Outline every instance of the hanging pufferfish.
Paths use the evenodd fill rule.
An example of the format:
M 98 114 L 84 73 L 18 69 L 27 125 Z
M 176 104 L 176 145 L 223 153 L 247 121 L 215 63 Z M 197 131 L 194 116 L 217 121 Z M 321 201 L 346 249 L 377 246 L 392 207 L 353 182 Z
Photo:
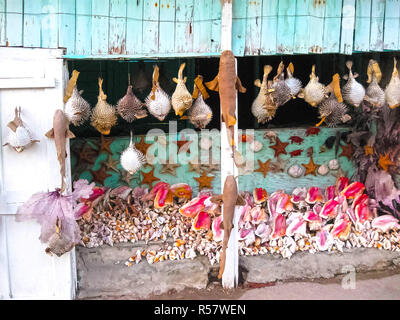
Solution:
M 358 77 L 357 73 L 352 74 L 352 68 L 353 62 L 351 61 L 347 61 L 346 66 L 349 70 L 349 74 L 343 76 L 343 79 L 348 80 L 346 84 L 344 85 L 342 89 L 344 101 L 351 105 L 355 106 L 353 107 L 358 107 L 363 100 L 365 95 L 365 90 L 363 86 L 354 79 Z
M 182 116 L 185 111 L 191 107 L 193 101 L 192 96 L 187 89 L 185 84 L 188 77 L 183 77 L 183 70 L 185 67 L 186 63 L 181 63 L 178 73 L 178 78 L 173 77 L 173 80 L 177 85 L 175 90 L 171 98 L 171 103 L 176 115 Z
M 371 59 L 368 64 L 367 71 L 368 78 L 367 82 L 369 85 L 366 90 L 366 95 L 363 99 L 369 102 L 375 107 L 379 108 L 385 105 L 385 93 L 379 85 L 382 75 L 379 65 L 375 60 Z
M 153 85 L 150 94 L 146 97 L 145 101 L 148 111 L 155 117 L 160 121 L 163 121 L 169 112 L 171 108 L 171 102 L 168 94 L 164 92 L 161 88 L 158 80 L 159 78 L 159 69 L 157 65 L 155 65 L 153 73 L 153 81 L 152 79 Z
M 310 80 L 304 89 L 299 93 L 298 97 L 303 98 L 308 103 L 312 106 L 315 107 L 324 100 L 327 96 L 325 89 L 325 86 L 319 82 L 319 79 L 317 75 L 316 77 L 315 70 L 315 65 L 313 65 L 312 68 L 312 72 L 310 75 Z
M 386 101 L 391 109 L 393 109 L 399 106 L 400 106 L 400 79 L 399 74 L 397 68 L 397 61 L 395 57 L 394 60 L 394 65 L 391 79 L 385 90 L 385 95 Z
M 131 174 L 135 173 L 139 170 L 142 165 L 146 163 L 146 159 L 144 155 L 137 149 L 136 148 L 133 142 L 133 135 L 131 130 L 130 135 L 130 143 L 127 149 L 124 150 L 121 155 L 120 160 L 121 166 L 127 171 Z

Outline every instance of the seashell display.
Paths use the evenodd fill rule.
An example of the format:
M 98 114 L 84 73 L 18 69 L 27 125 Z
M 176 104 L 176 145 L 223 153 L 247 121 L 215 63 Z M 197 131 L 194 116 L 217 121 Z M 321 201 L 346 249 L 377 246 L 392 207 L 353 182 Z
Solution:
M 337 159 L 333 159 L 328 162 L 328 166 L 330 170 L 338 170 L 340 167 L 339 161 Z
M 201 211 L 193 220 L 192 224 L 194 230 L 198 231 L 202 229 L 208 230 L 210 229 L 211 221 L 209 214 L 207 212 Z
M 35 142 L 39 142 L 39 140 L 34 140 L 29 129 L 25 126 L 20 116 L 21 112 L 21 107 L 15 107 L 15 116 L 13 120 L 9 122 L 7 126 L 10 130 L 8 135 L 6 139 L 6 143 L 2 146 L 9 146 L 19 153 L 23 151 Z
M 278 67 L 277 73 L 273 80 L 273 83 L 272 88 L 275 90 L 271 93 L 278 107 L 288 102 L 292 97 L 291 89 L 288 86 L 284 78 L 284 65 L 281 61 Z
M 129 85 L 126 92 L 125 96 L 120 99 L 117 103 L 117 110 L 120 116 L 125 120 L 130 123 L 137 119 L 141 119 L 147 117 L 147 113 L 145 109 L 143 109 L 144 104 L 137 98 L 133 92 L 131 84 Z
M 175 90 L 171 98 L 171 103 L 176 115 L 182 116 L 185 111 L 191 107 L 193 101 L 192 96 L 187 89 L 185 84 L 188 77 L 183 77 L 183 70 L 185 67 L 186 63 L 182 63 L 179 69 L 178 74 L 178 78 L 173 77 L 173 80 L 177 85 Z
M 367 70 L 368 79 L 367 82 L 369 85 L 366 90 L 366 95 L 365 100 L 369 101 L 372 105 L 376 107 L 380 107 L 384 106 L 385 102 L 385 93 L 379 85 L 380 80 L 382 75 L 380 70 L 379 65 L 375 60 L 371 59 L 369 62 Z
M 290 90 L 290 92 L 293 98 L 299 93 L 302 87 L 302 84 L 300 80 L 294 77 L 293 76 L 294 71 L 294 67 L 292 63 L 290 61 L 288 68 L 286 69 L 287 71 L 287 79 L 285 79 L 285 82 L 287 86 Z
M 102 87 L 103 79 L 99 78 L 98 82 L 99 88 L 99 92 L 98 101 L 95 107 L 92 112 L 91 121 L 91 125 L 98 130 L 101 134 L 105 135 L 109 135 L 111 129 L 117 122 L 117 118 L 115 108 L 106 102 L 107 96 L 103 93 Z
M 134 144 L 132 140 L 132 130 L 131 132 L 130 143 L 127 149 L 125 149 L 122 153 L 120 158 L 121 166 L 127 171 L 131 174 L 134 174 L 142 165 L 146 163 L 146 161 L 145 157 L 140 151 L 136 149 Z
M 385 90 L 385 95 L 386 101 L 388 104 L 391 109 L 398 107 L 400 104 L 400 79 L 399 74 L 397 68 L 397 61 L 394 57 L 394 65 L 391 79 Z
M 261 142 L 257 140 L 254 140 L 254 141 L 250 143 L 250 149 L 254 152 L 259 152 L 262 148 L 263 146 Z
M 149 112 L 156 118 L 160 121 L 163 121 L 169 112 L 171 108 L 171 104 L 169 96 L 162 90 L 160 86 L 158 81 L 159 77 L 159 69 L 156 65 L 153 72 L 153 85 L 152 90 L 145 100 L 146 105 Z
M 272 69 L 271 65 L 265 65 L 264 68 L 264 72 L 262 84 L 259 79 L 255 80 L 254 85 L 260 88 L 259 94 L 254 101 L 251 108 L 252 113 L 255 118 L 257 118 L 258 123 L 265 123 L 271 120 L 275 116 L 276 110 L 278 107 L 277 103 L 274 100 L 272 93 L 275 89 L 272 89 L 272 83 L 268 80 L 268 76 Z
M 267 199 L 268 195 L 267 191 L 263 188 L 255 188 L 253 192 L 254 203 L 259 204 L 265 202 Z
M 343 97 L 344 101 L 353 106 L 358 107 L 363 100 L 365 96 L 365 90 L 363 86 L 358 82 L 354 79 L 358 77 L 358 74 L 356 73 L 353 74 L 351 70 L 352 68 L 352 61 L 347 61 L 346 66 L 349 70 L 349 74 L 344 76 L 343 75 L 343 79 L 348 80 L 346 84 L 342 87 Z
M 73 125 L 78 126 L 85 122 L 85 121 L 89 119 L 91 111 L 89 103 L 84 99 L 82 98 L 81 93 L 83 93 L 78 91 L 76 84 L 73 89 L 71 97 L 69 98 L 64 107 L 64 112 L 68 119 Z
M 311 106 L 315 107 L 320 103 L 326 98 L 326 90 L 324 85 L 319 82 L 319 78 L 315 75 L 315 65 L 313 65 L 312 68 L 312 72 L 310 75 L 310 80 L 306 86 L 303 90 L 302 95 L 299 97 L 303 96 L 305 101 L 311 105 Z
M 294 178 L 297 178 L 303 175 L 305 170 L 303 167 L 296 164 L 296 165 L 289 167 L 288 172 L 289 175 Z
M 324 165 L 320 165 L 317 170 L 317 173 L 320 175 L 324 176 L 328 174 L 329 170 L 328 166 Z

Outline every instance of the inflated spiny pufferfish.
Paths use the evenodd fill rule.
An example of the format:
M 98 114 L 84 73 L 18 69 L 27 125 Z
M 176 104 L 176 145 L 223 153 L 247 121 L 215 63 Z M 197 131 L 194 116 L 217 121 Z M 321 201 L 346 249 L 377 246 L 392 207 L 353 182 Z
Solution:
M 273 87 L 274 91 L 272 94 L 276 103 L 278 107 L 288 102 L 292 97 L 291 89 L 288 86 L 284 78 L 284 65 L 281 61 L 278 67 L 277 73 L 273 80 L 273 82 L 272 89 Z
M 400 106 L 400 79 L 399 74 L 397 68 L 397 61 L 394 57 L 394 66 L 392 76 L 390 81 L 385 90 L 385 94 L 386 102 L 388 103 L 389 107 L 393 109 L 399 106 Z
M 157 65 L 156 65 L 153 72 L 153 85 L 152 90 L 145 100 L 146 105 L 149 112 L 160 121 L 163 121 L 169 112 L 171 108 L 171 102 L 168 94 L 164 92 L 161 88 L 158 81 L 159 77 L 159 69 Z
M 367 70 L 368 79 L 367 82 L 369 85 L 366 90 L 366 95 L 364 99 L 369 102 L 376 107 L 380 107 L 384 106 L 385 102 L 385 93 L 379 85 L 380 80 L 382 75 L 380 70 L 379 65 L 375 60 L 371 59 L 369 62 Z
M 183 77 L 183 70 L 185 67 L 186 63 L 182 63 L 179 69 L 178 74 L 178 78 L 173 77 L 173 80 L 177 85 L 175 90 L 171 98 L 171 103 L 176 115 L 182 116 L 185 111 L 191 107 L 193 101 L 192 96 L 187 89 L 185 84 L 188 77 Z
M 126 92 L 125 96 L 120 99 L 117 104 L 117 110 L 121 117 L 125 120 L 130 123 L 137 119 L 139 119 L 147 117 L 147 112 L 144 108 L 144 103 L 139 100 L 133 92 L 132 86 L 129 85 Z
M 293 62 L 290 62 L 286 70 L 287 70 L 287 79 L 285 79 L 285 82 L 288 87 L 289 87 L 292 97 L 295 98 L 300 91 L 302 87 L 302 85 L 301 81 L 293 76 L 294 71 L 294 67 L 292 63 Z
M 363 86 L 358 82 L 354 79 L 358 77 L 358 74 L 356 73 L 353 74 L 351 68 L 352 70 L 352 61 L 347 61 L 346 66 L 349 70 L 349 74 L 343 76 L 343 79 L 348 80 L 346 84 L 343 86 L 342 90 L 344 101 L 353 106 L 358 107 L 363 100 L 365 96 L 365 90 Z
M 310 75 L 310 80 L 304 89 L 302 93 L 297 96 L 302 97 L 304 97 L 304 100 L 312 106 L 315 107 L 320 103 L 327 97 L 325 89 L 325 86 L 319 82 L 319 79 L 317 75 L 316 77 L 315 70 L 315 65 L 313 65 L 312 68 L 312 72 Z

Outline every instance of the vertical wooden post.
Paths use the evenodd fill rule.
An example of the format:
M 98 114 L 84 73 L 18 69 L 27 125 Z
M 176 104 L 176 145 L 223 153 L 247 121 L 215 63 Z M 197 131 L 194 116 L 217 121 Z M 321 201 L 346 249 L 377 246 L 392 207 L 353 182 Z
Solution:
M 236 207 L 233 223 L 233 227 L 226 251 L 226 260 L 224 272 L 222 276 L 222 284 L 225 289 L 233 288 L 237 285 L 238 279 L 238 222 L 239 218 L 238 214 L 238 210 Z M 233 160 L 232 147 L 229 145 L 227 136 L 226 125 L 221 119 L 221 129 L 220 133 L 221 153 L 221 191 L 222 193 L 225 180 L 228 175 L 238 176 L 238 170 Z M 232 46 L 232 0 L 224 0 L 222 4 L 221 31 L 221 51 L 227 50 L 231 50 Z M 238 141 L 237 135 L 238 127 L 237 121 L 234 127 L 234 138 L 235 144 L 237 147 Z M 236 101 L 236 109 L 235 113 L 237 116 L 237 98 Z M 222 213 L 224 209 L 222 206 Z

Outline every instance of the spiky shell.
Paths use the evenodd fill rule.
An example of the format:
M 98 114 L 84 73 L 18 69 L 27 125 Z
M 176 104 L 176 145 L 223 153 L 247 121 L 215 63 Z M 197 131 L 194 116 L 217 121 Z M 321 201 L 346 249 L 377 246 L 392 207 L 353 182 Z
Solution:
M 184 83 L 185 82 L 178 82 L 178 83 L 174 92 L 171 98 L 171 103 L 176 115 L 178 115 L 182 116 L 185 111 L 191 107 L 193 101 L 192 96 L 187 89 Z
M 324 121 L 328 127 L 335 127 L 342 122 L 343 117 L 347 114 L 348 110 L 347 106 L 343 103 L 338 102 L 335 96 L 333 94 L 332 96 L 324 101 L 319 105 L 319 109 L 320 117 L 325 117 L 325 121 Z
M 189 119 L 193 125 L 197 128 L 203 129 L 209 124 L 212 119 L 212 111 L 210 107 L 206 104 L 201 93 L 200 92 L 198 97 L 195 101 L 190 109 L 189 108 L 188 115 Z
M 76 86 L 74 86 L 71 96 L 66 103 L 64 108 L 64 112 L 68 119 L 73 125 L 78 126 L 82 124 L 89 119 L 91 110 L 88 102 L 80 95 Z
M 365 90 L 363 86 L 353 78 L 351 77 L 350 77 L 346 84 L 343 86 L 342 91 L 344 101 L 356 107 L 358 107 L 361 102 L 363 101 L 365 94 Z
M 133 92 L 132 86 L 128 86 L 128 88 L 125 96 L 120 99 L 117 104 L 117 110 L 120 116 L 125 120 L 130 123 L 137 119 L 143 118 L 147 116 L 147 113 L 145 109 L 143 109 L 144 104 L 139 100 Z
M 275 90 L 272 94 L 276 103 L 278 107 L 285 104 L 286 103 L 290 100 L 292 96 L 290 88 L 288 86 L 285 81 L 281 79 L 273 83 L 272 88 Z
M 162 90 L 158 83 L 157 82 L 155 93 L 154 91 L 155 100 L 151 99 L 151 98 L 153 94 L 152 92 L 147 96 L 145 101 L 146 105 L 147 108 L 150 113 L 151 114 L 160 121 L 163 121 L 169 112 L 171 108 L 171 104 L 169 96 Z
M 378 107 L 382 107 L 385 103 L 385 93 L 379 85 L 376 80 L 375 78 L 366 89 L 366 94 L 369 98 L 371 103 L 373 103 L 374 106 Z
M 292 77 L 285 79 L 285 82 L 287 86 L 290 90 L 290 92 L 292 96 L 296 96 L 299 92 L 302 87 L 302 83 L 299 79 Z
M 311 79 L 307 85 L 304 89 L 304 100 L 312 106 L 315 107 L 325 99 L 326 90 L 324 85 L 318 82 L 318 77 Z
M 122 154 L 121 153 L 120 162 L 122 167 L 131 174 L 133 174 L 139 170 L 142 165 L 146 162 L 145 156 L 138 150 L 135 147 L 132 143 L 131 143 L 128 148 L 124 150 Z
M 102 100 L 99 95 L 98 101 L 95 107 L 92 112 L 91 121 L 91 125 L 97 129 L 101 133 L 104 135 L 108 135 L 110 132 L 112 126 L 116 125 L 117 119 L 115 108 L 109 104 L 104 100 Z

